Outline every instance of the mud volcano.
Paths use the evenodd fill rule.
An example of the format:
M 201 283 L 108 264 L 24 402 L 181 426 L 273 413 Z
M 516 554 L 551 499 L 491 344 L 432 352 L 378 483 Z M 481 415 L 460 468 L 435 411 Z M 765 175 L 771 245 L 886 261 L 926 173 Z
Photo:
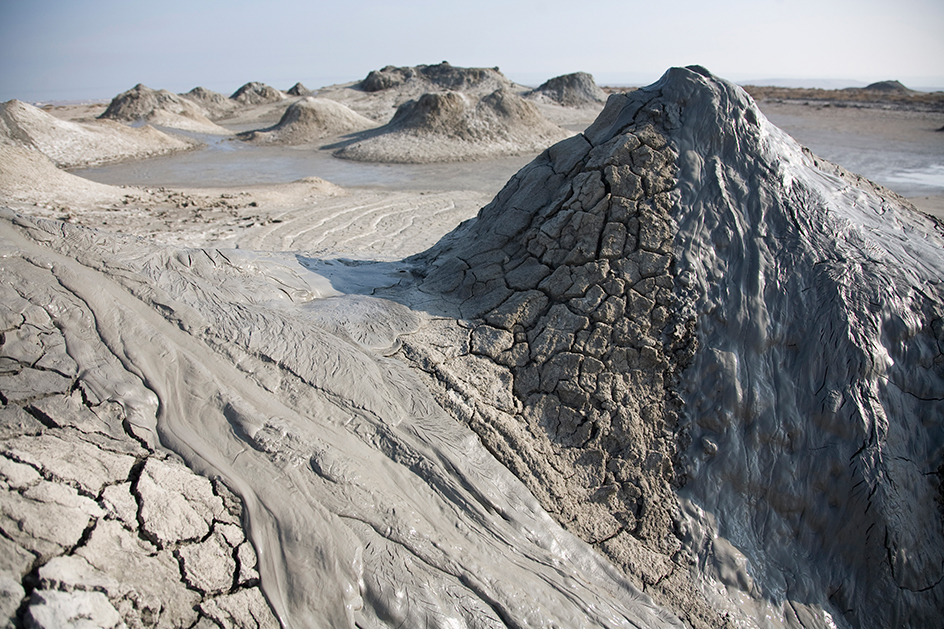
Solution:
M 327 138 L 377 127 L 375 122 L 356 113 L 339 103 L 326 99 L 307 97 L 289 106 L 276 126 L 239 135 L 240 139 L 257 143 L 295 145 L 312 143 Z
M 814 157 L 769 123 L 741 89 L 696 67 L 670 70 L 658 83 L 627 95 L 612 96 L 596 122 L 583 134 L 556 145 L 516 175 L 490 205 L 416 261 L 427 310 L 472 320 L 471 329 L 453 328 L 453 343 L 470 349 L 460 357 L 442 355 L 443 344 L 406 343 L 404 353 L 430 373 L 444 403 L 465 421 L 562 524 L 611 558 L 657 599 L 696 626 L 721 626 L 730 621 L 754 623 L 768 613 L 793 626 L 928 626 L 944 603 L 941 467 L 944 462 L 944 301 L 941 224 L 917 212 L 894 194 Z
M 243 105 L 260 105 L 278 102 L 286 98 L 279 90 L 259 82 L 249 82 L 238 89 L 230 98 L 235 101 Z
M 480 99 L 457 92 L 429 93 L 401 105 L 389 124 L 341 146 L 334 154 L 338 157 L 360 161 L 405 163 L 429 163 L 445 161 L 461 161 L 538 151 L 570 134 L 545 119 L 534 106 L 507 90 L 500 89 Z
M 300 82 L 297 82 L 294 86 L 289 89 L 286 93 L 291 96 L 310 96 L 314 93 Z
M 16 100 L 0 104 L 0 142 L 39 151 L 61 168 L 71 168 L 99 164 L 125 159 L 155 156 L 191 149 L 195 143 L 177 136 L 171 136 L 150 126 L 132 128 L 110 120 L 81 123 L 60 120 L 36 107 Z M 9 173 L 16 170 L 11 163 Z
M 165 90 L 154 90 L 139 83 L 133 88 L 114 97 L 106 110 L 99 118 L 125 122 L 145 121 L 156 125 L 192 131 L 217 134 L 228 134 L 228 131 L 211 122 L 207 117 L 205 110 L 192 101 Z
M 606 100 L 606 94 L 599 88 L 590 74 L 583 72 L 578 72 L 553 78 L 547 81 L 537 88 L 526 95 L 529 99 L 549 101 L 567 107 L 595 107 L 603 104 Z
M 388 66 L 378 71 L 371 71 L 365 79 L 360 82 L 359 88 L 367 92 L 375 92 L 402 87 L 406 84 L 423 84 L 423 91 L 454 91 L 489 92 L 502 87 L 510 87 L 511 83 L 497 68 L 469 68 L 455 67 L 444 61 L 440 64 L 409 67 L 400 67 Z
M 232 113 L 239 108 L 239 104 L 226 96 L 203 87 L 198 86 L 185 94 L 181 94 L 180 96 L 195 102 L 206 111 L 209 118 L 213 120 L 223 118 Z

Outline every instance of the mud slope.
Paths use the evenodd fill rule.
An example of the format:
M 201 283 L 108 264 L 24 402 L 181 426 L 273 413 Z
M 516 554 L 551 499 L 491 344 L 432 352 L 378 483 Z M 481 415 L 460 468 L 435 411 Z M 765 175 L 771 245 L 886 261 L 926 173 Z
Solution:
M 34 204 L 52 210 L 54 206 L 69 206 L 79 204 L 85 206 L 107 205 L 117 203 L 125 193 L 119 188 L 90 181 L 60 170 L 47 156 L 36 150 L 0 143 L 0 204 Z
M 261 144 L 302 145 L 317 142 L 326 138 L 366 130 L 377 126 L 375 122 L 356 113 L 337 102 L 321 98 L 305 97 L 288 107 L 277 125 L 267 128 L 240 134 L 239 139 Z
M 940 224 L 920 214 L 895 194 L 815 158 L 767 121 L 743 90 L 696 67 L 670 70 L 658 83 L 626 95 L 611 96 L 602 114 L 584 134 L 557 144 L 516 175 L 489 206 L 414 262 L 423 279 L 417 291 L 389 294 L 437 314 L 471 321 L 404 338 L 401 355 L 428 373 L 442 403 L 464 420 L 564 526 L 598 548 L 654 597 L 695 627 L 738 626 L 842 627 L 932 626 L 944 604 L 941 468 L 944 463 L 944 235 Z
M 428 326 L 425 316 L 381 299 L 342 295 L 299 263 L 301 258 L 236 250 L 167 249 L 58 222 L 29 219 L 4 211 L 2 220 L 3 313 L 0 457 L 0 543 L 8 560 L 0 568 L 5 614 L 20 612 L 36 626 L 62 626 L 80 619 L 93 626 L 156 626 L 321 627 L 475 626 L 680 627 L 587 546 L 558 527 L 513 476 L 488 453 L 472 432 L 446 413 L 408 366 L 383 356 L 396 347 L 398 335 Z M 403 276 L 392 268 L 373 277 L 385 284 Z M 176 453 L 203 477 L 190 474 L 164 447 Z
M 398 163 L 430 163 L 448 161 L 464 161 L 539 151 L 570 134 L 542 117 L 534 106 L 507 90 L 497 90 L 479 100 L 458 92 L 430 93 L 401 106 L 392 120 L 385 126 L 344 143 L 333 153 L 337 157 L 359 161 Z
M 160 126 L 201 133 L 220 135 L 227 135 L 231 132 L 210 121 L 205 110 L 193 101 L 164 90 L 154 90 L 139 83 L 133 88 L 114 97 L 106 110 L 99 118 L 124 122 L 134 122 L 141 121 Z
M 26 148 L 38 150 L 62 168 L 73 168 L 100 164 L 127 159 L 137 159 L 188 150 L 196 145 L 191 141 L 164 133 L 149 126 L 134 129 L 112 121 L 100 121 L 83 123 L 60 120 L 33 106 L 16 100 L 0 104 L 0 142 Z

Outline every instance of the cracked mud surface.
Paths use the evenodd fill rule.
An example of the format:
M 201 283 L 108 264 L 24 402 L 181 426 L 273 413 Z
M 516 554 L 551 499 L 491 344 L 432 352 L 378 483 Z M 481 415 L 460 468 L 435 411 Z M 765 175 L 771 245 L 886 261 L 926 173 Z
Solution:
M 224 483 L 197 475 L 178 460 L 156 450 L 139 436 L 142 408 L 129 408 L 128 393 L 142 385 L 114 361 L 95 377 L 80 372 L 70 353 L 100 353 L 95 338 L 73 336 L 76 326 L 93 316 L 85 306 L 57 284 L 39 280 L 47 270 L 21 258 L 3 261 L 0 369 L 0 534 L 4 613 L 29 626 L 53 628 L 81 621 L 100 627 L 229 627 L 237 617 L 239 626 L 275 627 L 279 626 L 261 593 L 255 551 L 243 534 L 242 503 Z M 146 398 L 140 401 L 145 408 L 155 403 Z M 115 380 L 102 383 L 105 374 Z

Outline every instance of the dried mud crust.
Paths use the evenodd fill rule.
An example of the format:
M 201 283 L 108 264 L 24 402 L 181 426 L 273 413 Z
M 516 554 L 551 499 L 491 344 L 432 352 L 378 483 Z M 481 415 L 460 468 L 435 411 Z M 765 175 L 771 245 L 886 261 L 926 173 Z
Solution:
M 593 147 L 584 135 L 559 143 L 519 173 L 467 229 L 416 261 L 429 269 L 420 290 L 432 299 L 425 308 L 462 318 L 437 318 L 429 329 L 403 339 L 400 356 L 431 376 L 440 403 L 471 426 L 491 452 L 528 486 L 544 507 L 565 527 L 598 549 L 649 594 L 695 627 L 726 626 L 725 614 L 714 609 L 688 577 L 691 563 L 680 538 L 675 461 L 679 449 L 677 377 L 695 350 L 694 318 L 677 304 L 673 246 L 677 155 L 663 128 L 677 123 L 678 113 L 644 105 L 614 138 Z
M 139 426 L 158 408 L 143 394 L 136 409 L 127 401 L 146 391 L 134 375 L 124 370 L 98 339 L 78 333 L 75 324 L 95 316 L 55 282 L 24 282 L 51 273 L 22 257 L 12 256 L 3 261 L 5 276 L 18 279 L 0 286 L 0 558 L 1 617 L 22 626 L 53 628 L 84 622 L 100 627 L 279 627 L 259 587 L 256 552 L 242 530 L 242 502 L 220 481 L 197 475 L 177 460 L 153 448 Z M 79 371 L 70 352 L 100 352 L 108 384 Z

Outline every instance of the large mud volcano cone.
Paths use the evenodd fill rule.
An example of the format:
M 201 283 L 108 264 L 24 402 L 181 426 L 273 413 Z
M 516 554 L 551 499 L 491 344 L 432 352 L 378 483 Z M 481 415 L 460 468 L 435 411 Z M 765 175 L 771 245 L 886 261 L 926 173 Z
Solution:
M 328 99 L 307 97 L 289 106 L 277 125 L 267 129 L 240 134 L 240 139 L 261 143 L 293 145 L 311 143 L 325 138 L 368 129 L 377 126 L 375 122 L 360 115 L 341 104 Z
M 493 202 L 416 261 L 426 276 L 420 287 L 429 310 L 460 315 L 472 322 L 466 362 L 446 361 L 407 343 L 405 351 L 443 382 L 472 370 L 489 374 L 492 393 L 471 393 L 454 409 L 563 524 L 599 549 L 694 626 L 759 625 L 769 616 L 789 626 L 931 626 L 944 606 L 944 545 L 941 480 L 944 463 L 944 241 L 941 224 L 920 214 L 893 193 L 812 156 L 766 120 L 745 92 L 697 67 L 670 70 L 658 83 L 626 95 L 612 95 L 600 117 L 585 133 L 555 145 L 515 176 Z
M 340 148 L 335 156 L 361 161 L 420 163 L 469 160 L 538 151 L 570 134 L 542 116 L 535 107 L 508 90 L 499 89 L 479 99 L 459 92 L 429 93 L 401 105 L 390 122 L 369 136 Z

